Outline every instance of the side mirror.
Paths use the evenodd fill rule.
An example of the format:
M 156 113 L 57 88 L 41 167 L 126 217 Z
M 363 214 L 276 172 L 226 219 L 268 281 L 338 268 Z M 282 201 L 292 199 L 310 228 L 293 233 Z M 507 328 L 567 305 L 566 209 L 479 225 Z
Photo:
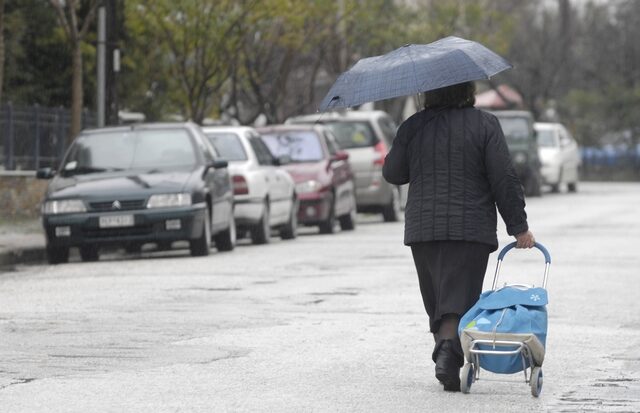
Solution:
M 273 159 L 273 165 L 276 166 L 283 166 L 288 164 L 291 163 L 291 159 L 290 157 L 286 155 L 282 155 Z
M 55 175 L 55 170 L 49 167 L 43 167 L 45 168 L 41 168 L 36 171 L 36 178 L 39 179 L 50 179 L 54 177 Z
M 334 162 L 341 161 L 345 161 L 349 159 L 349 155 L 347 152 L 343 151 L 337 151 L 336 154 L 331 157 L 331 161 Z
M 228 161 L 220 159 L 218 159 L 209 164 L 205 166 L 202 176 L 204 177 L 209 171 L 211 169 L 218 169 L 227 168 L 228 166 Z
M 227 160 L 219 159 L 217 160 L 215 160 L 210 166 L 211 168 L 218 169 L 227 168 L 228 166 L 228 162 Z

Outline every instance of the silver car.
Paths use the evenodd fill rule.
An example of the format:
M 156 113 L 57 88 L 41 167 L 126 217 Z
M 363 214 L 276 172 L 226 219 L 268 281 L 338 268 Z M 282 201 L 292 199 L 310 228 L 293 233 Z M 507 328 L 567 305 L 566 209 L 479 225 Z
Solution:
M 382 167 L 387 153 L 395 136 L 397 128 L 394 122 L 386 112 L 380 111 L 342 111 L 327 113 L 301 116 L 288 119 L 286 123 L 292 124 L 305 123 L 321 123 L 329 127 L 336 137 L 338 145 L 349 154 L 349 160 L 355 175 L 357 212 L 382 213 L 385 222 L 398 221 L 401 211 L 401 197 L 399 188 L 386 182 L 382 176 Z
M 298 201 L 293 180 L 288 173 L 276 166 L 286 163 L 286 159 L 274 158 L 255 129 L 248 127 L 203 127 L 203 131 L 222 158 L 228 161 L 228 169 L 232 179 L 234 195 L 234 215 L 239 234 L 249 233 L 254 244 L 268 243 L 273 229 L 279 230 L 281 239 L 294 239 L 297 234 L 297 219 Z

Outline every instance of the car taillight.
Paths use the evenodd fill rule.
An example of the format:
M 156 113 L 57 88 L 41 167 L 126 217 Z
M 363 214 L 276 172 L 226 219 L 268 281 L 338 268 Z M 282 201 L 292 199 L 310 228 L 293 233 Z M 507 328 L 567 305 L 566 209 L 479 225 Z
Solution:
M 373 163 L 376 165 L 382 166 L 384 165 L 384 161 L 387 154 L 387 148 L 384 142 L 380 141 L 374 146 L 374 150 L 378 156 L 374 159 Z
M 249 190 L 247 182 L 245 178 L 241 175 L 233 175 L 232 179 L 233 187 L 233 191 L 234 195 L 245 195 L 249 193 Z

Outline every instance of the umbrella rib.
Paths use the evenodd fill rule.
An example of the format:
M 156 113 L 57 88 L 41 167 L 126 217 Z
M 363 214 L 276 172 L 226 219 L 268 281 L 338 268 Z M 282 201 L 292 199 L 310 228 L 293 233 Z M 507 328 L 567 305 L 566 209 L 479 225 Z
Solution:
M 409 59 L 411 60 L 413 72 L 414 80 L 414 89 L 419 95 L 420 91 L 418 88 L 419 86 L 417 77 L 416 68 L 415 62 L 413 58 L 411 48 L 412 44 L 408 44 L 404 46 L 407 48 L 408 52 Z

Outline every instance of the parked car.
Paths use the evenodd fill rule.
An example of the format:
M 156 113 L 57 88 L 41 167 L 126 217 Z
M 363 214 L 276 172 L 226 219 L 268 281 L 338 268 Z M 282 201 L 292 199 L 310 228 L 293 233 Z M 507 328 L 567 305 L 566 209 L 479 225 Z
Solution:
M 302 225 L 319 227 L 321 233 L 333 233 L 338 221 L 342 230 L 354 230 L 356 223 L 356 204 L 352 170 L 348 162 L 349 154 L 340 150 L 335 142 L 335 138 L 329 129 L 322 125 L 279 125 L 259 129 L 262 139 L 275 157 L 287 157 L 291 162 L 282 167 L 290 173 L 296 185 L 296 192 L 300 201 L 298 220 Z
M 37 171 L 38 178 L 51 179 L 43 202 L 42 217 L 47 243 L 47 255 L 50 263 L 68 262 L 69 247 L 78 247 L 82 261 L 98 260 L 100 246 L 111 245 L 123 246 L 130 251 L 138 250 L 144 243 L 155 243 L 163 248 L 169 248 L 174 241 L 189 240 L 191 256 L 208 256 L 212 238 L 219 252 L 233 250 L 236 240 L 231 182 L 227 169 L 227 161 L 221 159 L 197 125 L 190 123 L 174 124 L 140 124 L 123 127 L 112 127 L 83 131 L 70 146 L 57 173 L 48 168 Z
M 533 115 L 527 111 L 505 110 L 507 111 L 496 111 L 492 112 L 498 118 L 504 133 L 511 156 L 514 167 L 527 196 L 541 196 L 542 177 L 541 174 L 541 164 L 538 152 L 538 147 L 533 126 Z
M 269 242 L 272 227 L 278 230 L 282 239 L 292 239 L 296 237 L 298 204 L 294 183 L 289 173 L 276 166 L 288 163 L 286 157 L 274 158 L 255 129 L 248 127 L 206 127 L 202 130 L 224 160 L 229 161 L 229 171 L 232 177 L 235 208 L 234 212 L 236 225 L 240 233 L 249 231 L 253 244 L 263 244 Z
M 401 210 L 401 198 L 400 188 L 385 181 L 382 176 L 382 168 L 385 158 L 393 140 L 397 129 L 395 124 L 388 114 L 382 111 L 340 111 L 327 113 L 301 116 L 288 119 L 286 123 L 290 124 L 307 123 L 320 123 L 327 126 L 334 134 L 337 139 L 338 146 L 349 154 L 349 161 L 355 174 L 356 198 L 358 212 L 365 212 L 382 213 L 385 222 L 398 221 Z
M 581 155 L 576 141 L 562 124 L 558 123 L 535 123 L 534 127 L 536 131 L 540 157 L 542 165 L 542 176 L 544 183 L 551 186 L 552 192 L 559 192 L 561 185 L 566 184 L 569 192 L 576 192 L 579 178 L 579 169 L 581 165 Z

